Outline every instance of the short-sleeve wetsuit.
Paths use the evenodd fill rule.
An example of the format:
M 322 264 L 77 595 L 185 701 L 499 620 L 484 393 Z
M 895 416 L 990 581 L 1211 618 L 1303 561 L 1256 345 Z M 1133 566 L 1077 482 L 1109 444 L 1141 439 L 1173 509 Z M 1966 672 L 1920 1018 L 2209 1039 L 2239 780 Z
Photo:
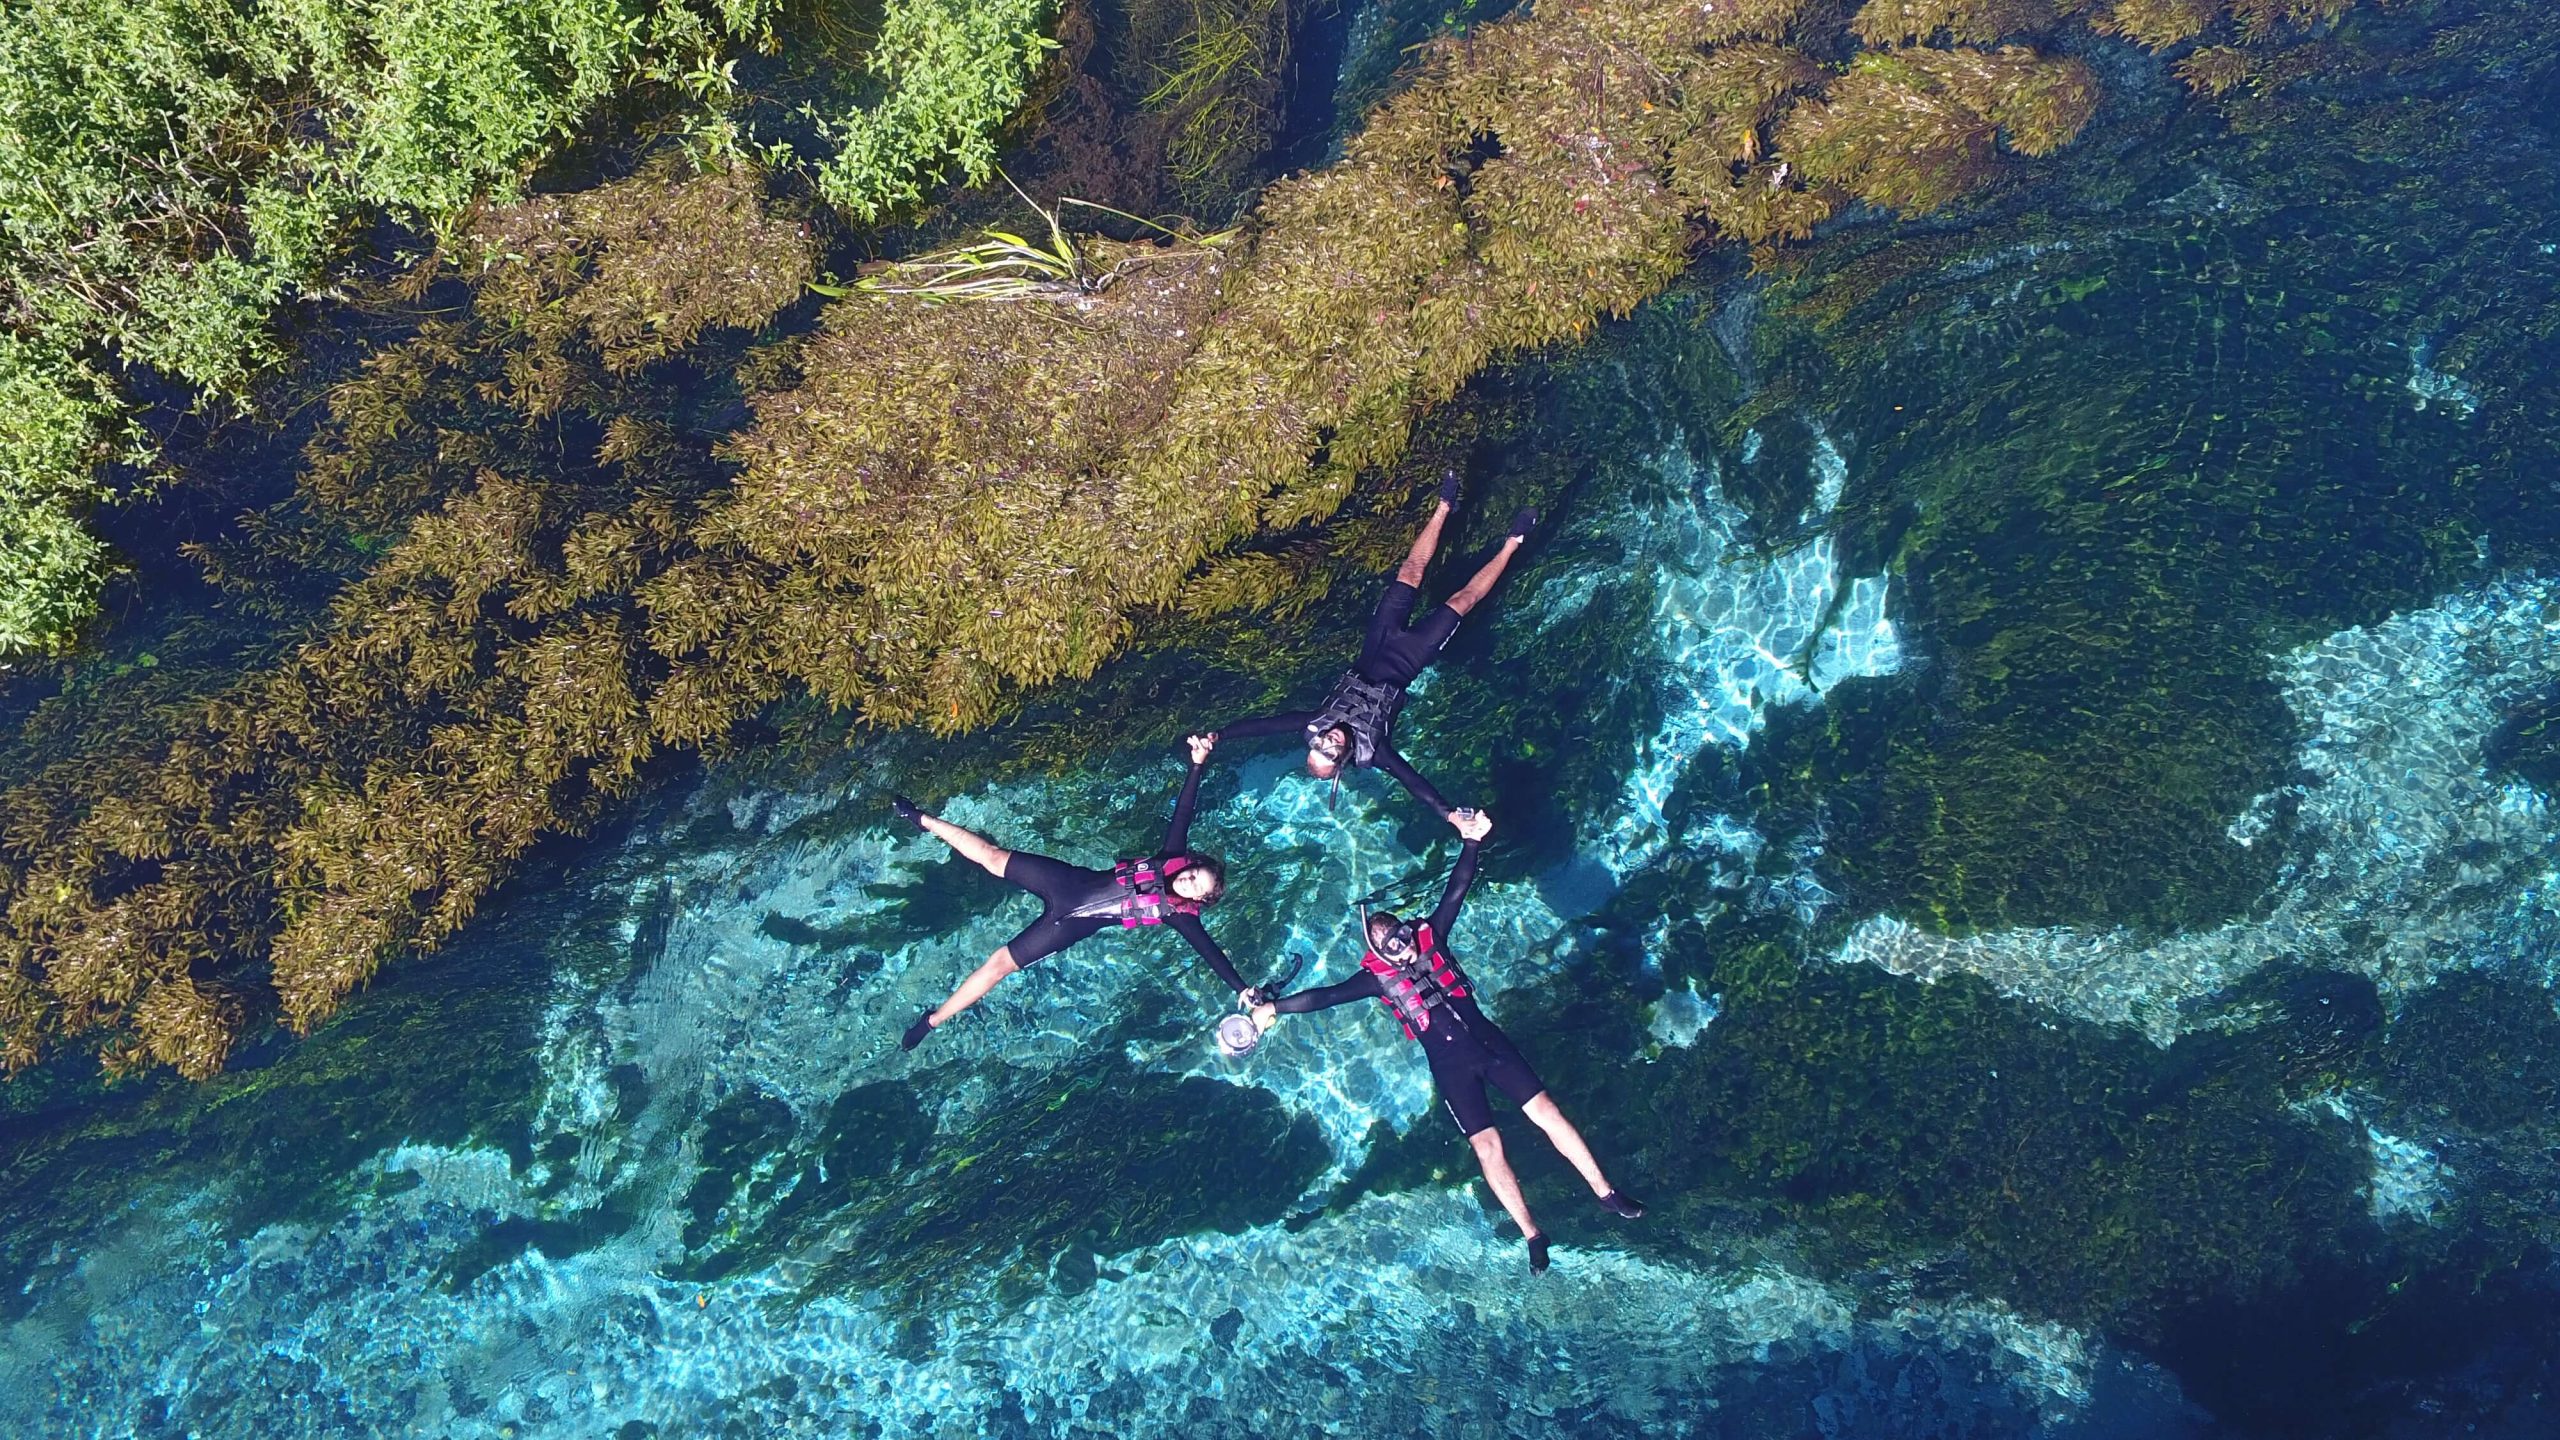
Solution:
M 1128 893 L 1115 872 L 1082 867 L 1044 855 L 1010 851 L 1001 878 L 1035 894 L 1043 901 L 1042 913 L 1006 944 L 1016 966 L 1028 966 L 1120 923 L 1120 901 Z M 1161 922 L 1183 937 L 1224 983 L 1239 991 L 1248 988 L 1228 958 L 1206 930 L 1196 910 L 1185 903 L 1167 903 Z M 1187 858 L 1187 836 L 1204 767 L 1193 763 L 1159 851 L 1146 863 L 1161 876 L 1165 862 Z
M 1458 629 L 1463 615 L 1444 602 L 1409 627 L 1406 622 L 1418 600 L 1417 587 L 1400 580 L 1391 580 L 1372 617 L 1354 669 L 1363 679 L 1402 690 L 1430 666 Z M 1368 763 L 1399 781 L 1415 798 L 1445 818 L 1452 812 L 1449 804 L 1394 748 L 1391 735 L 1381 735 Z M 1219 730 L 1221 741 L 1256 739 L 1286 733 L 1303 738 L 1320 716 L 1317 711 L 1283 713 L 1234 723 Z M 1344 764 L 1349 768 L 1361 762 L 1346 754 Z
M 1479 1007 L 1471 993 L 1448 997 L 1433 1013 L 1453 1023 L 1434 1023 L 1414 1034 L 1425 1050 L 1436 1087 L 1461 1134 L 1470 1137 L 1494 1124 L 1486 1087 L 1497 1089 L 1516 1104 L 1524 1104 L 1545 1090 L 1544 1083 L 1510 1040 Z M 1345 981 L 1279 998 L 1273 1008 L 1282 1013 L 1306 1013 L 1364 999 L 1384 1000 L 1384 992 L 1376 975 L 1365 969 Z M 1427 920 L 1435 941 L 1446 951 L 1449 931 L 1476 873 L 1480 846 L 1471 840 L 1464 845 L 1438 907 Z

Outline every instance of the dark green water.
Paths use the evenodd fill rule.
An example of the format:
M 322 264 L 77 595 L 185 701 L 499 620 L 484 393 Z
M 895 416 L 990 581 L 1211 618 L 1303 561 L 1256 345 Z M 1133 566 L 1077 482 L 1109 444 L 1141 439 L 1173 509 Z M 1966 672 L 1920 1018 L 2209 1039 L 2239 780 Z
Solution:
M 2074 154 L 1946 222 L 1848 224 L 1761 276 L 1718 263 L 1582 349 L 1490 376 L 1435 426 L 1470 474 L 1444 589 L 1523 502 L 1552 521 L 1407 712 L 1415 762 L 1502 827 L 1456 940 L 1499 1016 L 1648 1218 L 1615 1222 L 1507 1109 L 1503 1131 L 1559 1259 L 1533 1281 L 1403 1040 L 1373 1006 L 1288 1021 L 1243 1064 L 1209 1046 L 1216 988 L 1162 939 L 1107 936 L 1021 977 L 910 1057 L 896 1032 L 1024 919 L 1028 903 L 888 822 L 882 790 L 907 785 L 1005 843 L 1095 863 L 1150 843 L 1178 780 L 1170 731 L 1046 774 L 1062 735 L 1170 703 L 1214 721 L 1261 691 L 1226 652 L 1131 659 L 1010 730 L 940 751 L 912 739 L 743 759 L 667 786 L 606 836 L 561 846 L 446 952 L 396 969 L 312 1040 L 261 1045 L 210 1086 L 21 1078 L 0 1137 L 0 1414 L 10 1435 L 938 1435 L 2549 1436 L 2560 1025 L 2553 1003 L 2560 557 L 2554 554 L 2560 221 L 2548 21 L 2486 3 L 2369 16 L 2338 72 L 2217 119 L 2128 52 L 2101 52 L 2114 105 Z M 1300 947 L 1343 974 L 1351 900 L 1446 865 L 1448 834 L 1370 776 L 1331 793 L 1267 754 L 1221 764 L 1195 832 L 1237 876 L 1212 925 L 1251 972 Z M 1371 598 L 1359 579 L 1267 644 L 1321 686 Z

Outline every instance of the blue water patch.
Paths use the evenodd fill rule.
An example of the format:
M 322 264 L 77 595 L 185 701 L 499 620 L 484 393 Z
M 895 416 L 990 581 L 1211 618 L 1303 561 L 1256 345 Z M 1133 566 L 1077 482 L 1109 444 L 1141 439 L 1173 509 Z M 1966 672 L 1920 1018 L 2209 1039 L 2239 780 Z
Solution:
M 1840 1433 L 2071 1433 L 2100 1393 L 2118 1407 L 2116 1435 L 2186 1433 L 2174 1394 L 2150 1368 L 2066 1328 L 2028 1321 L 1992 1304 L 1913 1302 L 1878 1312 L 1765 1256 L 1677 1269 L 1606 1251 L 1567 1251 L 1545 1283 L 1524 1288 L 1472 1199 L 1446 1191 L 1377 1198 L 1311 1225 L 1186 1238 L 1100 1260 L 1090 1287 L 1010 1307 L 978 1295 L 914 1317 L 850 1296 L 798 1304 L 768 1276 L 685 1284 L 659 1273 L 666 1238 L 644 1223 L 606 1245 L 558 1259 L 531 1248 L 455 1287 L 439 1279 L 485 1228 L 537 1208 L 497 1153 L 408 1149 L 383 1159 L 416 1185 L 324 1229 L 277 1227 L 226 1243 L 173 1220 L 134 1225 L 82 1269 L 78 1318 L 51 1306 L 9 1328 L 4 1414 L 17 1434 L 379 1435 L 421 1433 L 485 1440 L 545 1435 L 862 1433 L 876 1436 L 1164 1434 L 1197 1424 L 1249 1425 L 1270 1434 L 1690 1433 L 1691 1417 L 1723 1409 L 1771 1419 L 1823 1412 L 1861 1423 Z
M 910 1055 L 898 1034 L 1038 910 L 849 786 L 704 794 L 631 834 L 607 865 L 615 946 L 560 950 L 536 1024 L 540 1088 L 521 1149 L 407 1144 L 373 1158 L 371 1191 L 338 1218 L 226 1233 L 203 1191 L 165 1183 L 138 1212 L 102 1222 L 84 1259 L 39 1281 L 6 1346 L 14 1430 L 486 1436 L 743 1433 L 991 1434 L 1166 1433 L 1214 1411 L 1296 1433 L 1461 1435 L 1523 1425 L 1671 1436 L 1704 1408 L 2036 1432 L 2073 1421 L 2101 1382 L 2169 1397 L 2159 1378 L 2084 1334 L 1959 1297 L 1883 1313 L 1752 1243 L 1694 1266 L 1571 1244 L 1534 1287 L 1451 1134 L 1448 1181 L 1333 1205 L 1379 1135 L 1442 1125 L 1422 1057 L 1377 1006 L 1284 1019 L 1249 1058 L 1227 1058 L 1210 1039 L 1225 993 L 1164 935 L 1112 932 L 1024 971 Z M 1753 869 L 1763 843 L 1744 817 L 1716 816 L 1670 834 L 1661 802 L 1704 747 L 1747 745 L 1765 705 L 1810 702 L 1844 675 L 1887 673 L 1898 657 L 1881 578 L 1845 579 L 1825 535 L 1767 557 L 1747 552 L 1751 521 L 1676 449 L 1636 471 L 1639 489 L 1571 522 L 1635 538 L 1636 566 L 1555 573 L 1506 607 L 1498 646 L 1524 643 L 1608 584 L 1655 596 L 1654 646 L 1628 667 L 1671 695 L 1664 728 L 1640 742 L 1623 807 L 1587 821 L 1586 845 L 1538 875 L 1481 879 L 1455 936 L 1488 1011 L 1593 961 L 1588 917 L 1634 872 L 1675 846 Z M 1055 1254 L 1002 1254 L 1004 1190 L 968 1189 L 971 1269 L 869 1290 L 858 1279 L 878 1221 L 828 1218 L 865 1156 L 844 1124 L 917 1128 L 870 1144 L 910 1170 L 862 1186 L 940 1185 L 982 1135 L 1029 1122 L 1063 1164 L 1077 1143 L 1038 1115 L 1115 1114 L 1102 1069 L 1167 1085 L 1213 1080 L 1256 1097 L 1256 1126 L 1311 1126 L 1322 1154 L 1271 1198 L 1285 1220 Z M 1209 921 L 1248 975 L 1310 956 L 1300 985 L 1342 977 L 1359 956 L 1358 905 L 1418 912 L 1436 901 L 1456 844 L 1373 776 L 1317 782 L 1284 746 L 1221 766 L 1193 825 L 1194 844 L 1228 857 L 1239 883 Z M 1173 758 L 1121 772 L 1010 781 L 952 795 L 942 813 L 1005 844 L 1095 866 L 1153 846 L 1181 768 Z M 1714 1003 L 1689 988 L 1664 999 L 1657 1043 L 1708 1045 Z M 1212 1175 L 1222 1153 L 1274 1155 L 1206 1133 L 1183 1141 Z M 1846 464 L 1826 449 L 1811 490 L 1834 505 Z M 1126 1193 L 1129 1225 L 1144 1234 L 1158 1197 Z M 1273 1174 L 1233 1174 L 1239 1195 L 1268 1190 Z

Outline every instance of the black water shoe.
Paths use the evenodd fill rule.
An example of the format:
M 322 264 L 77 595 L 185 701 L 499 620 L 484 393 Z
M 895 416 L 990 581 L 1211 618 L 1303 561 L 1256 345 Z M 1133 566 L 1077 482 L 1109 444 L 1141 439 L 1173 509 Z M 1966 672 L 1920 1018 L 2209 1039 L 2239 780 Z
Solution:
M 1645 1205 L 1619 1191 L 1613 1190 L 1599 1198 L 1598 1204 L 1620 1218 L 1631 1220 L 1641 1218 L 1645 1213 Z
M 931 1010 L 926 1010 L 907 1029 L 902 1038 L 902 1050 L 912 1051 L 930 1034 L 934 1027 L 931 1020 Z
M 1544 1233 L 1526 1236 L 1526 1242 L 1529 1252 L 1530 1267 L 1533 1274 L 1543 1274 L 1548 1270 L 1550 1263 L 1549 1248 L 1550 1242 Z
M 1509 531 L 1509 538 L 1519 539 L 1526 537 L 1537 524 L 1540 517 L 1538 511 L 1533 507 L 1525 507 L 1514 514 Z
M 920 822 L 925 812 L 909 798 L 903 795 L 893 794 L 891 798 L 892 809 L 900 819 L 912 822 Z
M 1449 467 L 1444 470 L 1444 475 L 1438 491 L 1439 503 L 1454 507 L 1459 495 L 1459 476 L 1455 467 Z

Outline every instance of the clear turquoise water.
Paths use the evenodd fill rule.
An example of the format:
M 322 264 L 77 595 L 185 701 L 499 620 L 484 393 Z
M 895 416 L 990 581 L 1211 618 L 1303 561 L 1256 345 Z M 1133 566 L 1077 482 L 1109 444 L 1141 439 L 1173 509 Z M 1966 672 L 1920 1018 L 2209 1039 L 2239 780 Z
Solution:
M 605 836 L 562 846 L 444 953 L 396 969 L 310 1041 L 264 1043 L 208 1087 L 31 1076 L 10 1091 L 0 1203 L 0 1429 L 11 1435 L 913 1436 L 1113 1434 L 1751 1436 L 2548 1435 L 2560 1017 L 2553 1009 L 2560 558 L 2552 553 L 2551 302 L 2560 283 L 2545 61 L 2429 41 L 2469 11 L 2444 5 L 2372 38 L 2380 63 L 2230 128 L 2197 120 L 2128 54 L 2100 55 L 2123 98 L 2070 166 L 1941 225 L 1850 224 L 1773 277 L 1711 264 L 1647 312 L 1478 387 L 1463 552 L 1531 496 L 1552 524 L 1407 711 L 1408 749 L 1503 828 L 1458 940 L 1483 990 L 1649 1218 L 1600 1217 L 1529 1130 L 1504 1122 L 1558 1262 L 1533 1281 L 1393 1024 L 1365 1008 L 1287 1022 L 1241 1063 L 1212 1047 L 1216 987 L 1160 938 L 1107 936 L 1026 974 L 911 1056 L 896 1034 L 1024 919 L 1030 905 L 887 819 L 881 794 L 905 784 L 1003 842 L 1094 864 L 1149 843 L 1180 777 L 1169 747 L 1039 768 L 1046 726 L 1171 683 L 1181 654 L 1128 661 L 1017 729 L 939 753 L 906 738 L 784 767 L 737 763 L 669 784 Z M 1372 777 L 1331 791 L 1267 755 L 1222 765 L 1194 832 L 1237 876 L 1213 925 L 1250 972 L 1304 949 L 1327 979 L 1347 967 L 1352 900 L 1445 866 L 1447 836 Z M 1350 631 L 1367 596 L 1344 591 L 1315 622 Z

